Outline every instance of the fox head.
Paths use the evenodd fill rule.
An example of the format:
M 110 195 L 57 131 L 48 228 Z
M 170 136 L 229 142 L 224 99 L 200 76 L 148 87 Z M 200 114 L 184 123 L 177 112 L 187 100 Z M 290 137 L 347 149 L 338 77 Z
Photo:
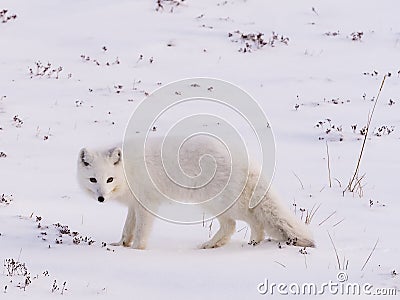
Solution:
M 85 148 L 80 150 L 78 160 L 78 177 L 81 187 L 90 194 L 96 198 L 99 202 L 103 202 L 107 200 L 117 198 L 125 192 L 126 184 L 122 161 L 122 156 L 121 149 L 115 148 L 104 152 L 90 151 Z

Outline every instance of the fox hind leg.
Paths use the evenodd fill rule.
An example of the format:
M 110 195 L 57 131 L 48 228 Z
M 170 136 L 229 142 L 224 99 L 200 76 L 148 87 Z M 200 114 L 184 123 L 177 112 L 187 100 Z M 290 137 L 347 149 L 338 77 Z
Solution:
M 249 222 L 250 230 L 251 228 L 251 233 L 250 240 L 248 244 L 251 245 L 255 246 L 257 245 L 264 240 L 265 235 L 264 228 L 263 224 L 259 224 L 256 220 L 252 220 L 254 221 Z
M 199 248 L 203 249 L 216 248 L 225 245 L 231 238 L 231 237 L 235 231 L 236 225 L 236 221 L 233 219 L 227 217 L 221 216 L 218 219 L 220 226 L 219 230 L 217 232 L 212 238 L 212 239 L 206 242 L 199 246 Z

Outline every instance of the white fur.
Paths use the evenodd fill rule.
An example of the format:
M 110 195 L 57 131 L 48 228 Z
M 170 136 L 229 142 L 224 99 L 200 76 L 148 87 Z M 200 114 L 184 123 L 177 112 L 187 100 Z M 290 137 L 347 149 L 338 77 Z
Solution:
M 136 249 L 145 249 L 154 218 L 147 210 L 142 207 L 130 190 L 126 181 L 122 161 L 121 149 L 115 148 L 105 151 L 89 151 L 85 148 L 80 151 L 78 161 L 78 174 L 79 182 L 83 189 L 99 200 L 107 201 L 112 199 L 122 203 L 128 207 L 128 213 L 120 241 L 111 245 L 131 246 Z M 218 217 L 220 227 L 217 233 L 208 241 L 200 246 L 200 248 L 213 248 L 222 246 L 228 242 L 235 230 L 236 220 L 242 220 L 249 224 L 251 231 L 250 243 L 255 245 L 264 240 L 265 234 L 279 241 L 288 241 L 292 244 L 303 247 L 314 247 L 315 245 L 311 235 L 306 226 L 301 222 L 283 205 L 279 201 L 275 194 L 270 190 L 260 203 L 255 208 L 249 208 L 250 197 L 258 178 L 256 167 L 250 167 L 249 178 L 244 189 L 238 190 L 240 196 L 233 206 Z M 230 160 L 224 152 L 222 148 L 213 143 L 199 141 L 180 153 L 180 165 L 187 175 L 197 175 L 201 169 L 197 160 L 205 153 L 211 154 L 219 167 L 216 171 L 215 180 L 200 191 L 188 189 L 186 191 L 176 190 L 173 184 L 167 180 L 162 170 L 163 166 L 160 162 L 160 156 L 159 147 L 154 146 L 146 158 L 146 162 L 153 168 L 152 176 L 154 181 L 161 190 L 170 196 L 183 201 L 198 201 L 221 189 L 231 171 L 229 164 Z M 230 196 L 238 192 L 236 187 L 240 186 L 239 179 L 243 174 L 247 174 L 247 164 L 235 163 L 236 176 L 232 176 L 233 188 L 228 188 L 221 203 L 222 207 L 230 202 Z M 154 202 L 156 206 L 160 204 L 153 186 L 147 185 L 143 182 L 134 182 L 138 185 L 139 197 L 145 197 Z M 139 169 L 137 163 L 133 158 L 133 161 L 123 162 L 127 172 L 136 172 L 145 176 L 146 170 Z M 209 213 L 215 213 L 219 211 L 220 207 L 213 208 L 208 206 Z M 266 180 L 261 178 L 263 184 L 269 184 Z M 90 182 L 90 178 L 95 178 L 97 182 Z M 112 177 L 112 182 L 106 182 Z

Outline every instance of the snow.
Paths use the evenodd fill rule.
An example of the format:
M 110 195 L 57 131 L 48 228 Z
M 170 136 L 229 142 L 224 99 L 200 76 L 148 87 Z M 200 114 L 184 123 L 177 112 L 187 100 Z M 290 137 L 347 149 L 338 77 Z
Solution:
M 256 288 L 265 278 L 274 283 L 324 283 L 335 279 L 339 270 L 336 255 L 328 234 L 332 236 L 342 267 L 348 262 L 347 271 L 349 283 L 371 283 L 376 288 L 400 288 L 397 229 L 399 224 L 398 179 L 400 145 L 399 141 L 400 77 L 400 24 L 398 20 L 399 1 L 258 1 L 254 0 L 200 1 L 187 0 L 177 7 L 164 1 L 164 10 L 156 11 L 156 1 L 52 1 L 2 0 L 0 10 L 8 8 L 8 15 L 16 14 L 17 18 L 0 24 L 0 149 L 7 157 L 0 157 L 0 192 L 5 198 L 0 205 L 0 260 L 13 259 L 26 265 L 32 281 L 25 289 L 17 287 L 27 277 L 20 275 L 8 276 L 5 266 L 0 274 L 0 289 L 4 299 L 48 299 L 56 294 L 73 299 L 129 297 L 143 299 L 189 299 L 210 298 L 253 299 L 261 297 Z M 247 245 L 249 231 L 244 223 L 239 223 L 232 241 L 223 248 L 199 251 L 196 247 L 218 229 L 217 222 L 196 225 L 184 226 L 157 220 L 147 250 L 142 251 L 101 245 L 119 240 L 126 209 L 115 204 L 101 205 L 83 193 L 76 182 L 76 159 L 80 148 L 112 145 L 122 141 L 124 130 L 134 108 L 145 95 L 172 81 L 199 76 L 219 78 L 236 84 L 252 95 L 265 111 L 273 127 L 277 146 L 277 167 L 273 184 L 285 203 L 304 221 L 307 210 L 319 207 L 309 225 L 318 246 L 301 253 L 299 248 L 267 241 L 256 247 Z M 392 74 L 387 78 L 377 104 L 361 165 L 360 175 L 364 174 L 362 194 L 342 192 L 354 172 L 363 137 L 358 131 L 365 125 L 384 74 Z M 277 42 L 275 47 L 265 46 L 248 54 L 237 51 L 244 45 L 227 35 L 237 30 L 244 33 L 264 33 L 267 41 L 273 32 L 289 38 L 288 44 Z M 67 225 L 82 238 L 89 237 L 96 242 L 73 244 L 73 237 L 64 234 L 60 245 L 56 223 Z M 58 76 L 36 76 L 36 61 L 62 69 Z M 326 140 L 329 148 L 332 188 L 328 182 Z M 395 130 L 381 136 L 374 135 L 382 125 Z M 352 32 L 363 32 L 361 40 L 352 41 Z M 326 129 L 333 124 L 335 128 L 327 134 Z M 316 126 L 319 121 L 325 122 L 322 128 Z

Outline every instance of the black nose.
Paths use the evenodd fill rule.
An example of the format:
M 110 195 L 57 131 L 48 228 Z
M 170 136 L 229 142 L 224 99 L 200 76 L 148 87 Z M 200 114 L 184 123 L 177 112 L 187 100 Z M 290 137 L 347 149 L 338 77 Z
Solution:
M 105 200 L 103 196 L 99 196 L 98 199 L 99 202 L 104 202 L 104 200 Z

